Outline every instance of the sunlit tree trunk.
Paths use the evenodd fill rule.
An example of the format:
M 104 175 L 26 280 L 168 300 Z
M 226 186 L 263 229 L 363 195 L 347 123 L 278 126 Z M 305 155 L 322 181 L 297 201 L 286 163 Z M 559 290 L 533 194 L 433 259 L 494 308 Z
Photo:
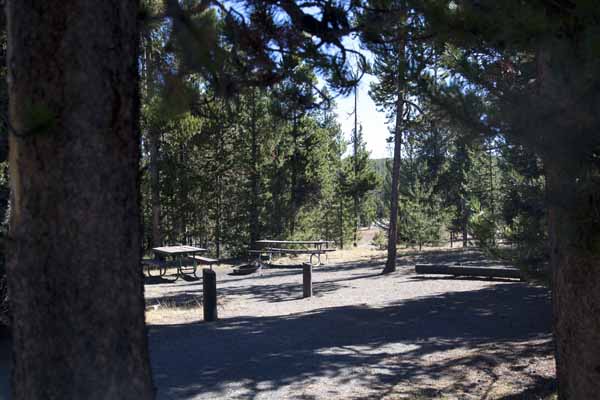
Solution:
M 159 152 L 159 133 L 154 131 L 150 133 L 150 162 L 149 167 L 150 173 L 151 199 L 152 221 L 152 243 L 154 247 L 162 246 L 161 215 L 160 186 Z
M 296 223 L 296 219 L 298 211 L 298 197 L 299 193 L 298 182 L 298 167 L 299 160 L 298 135 L 298 117 L 294 110 L 292 113 L 292 127 L 293 145 L 292 162 L 290 184 L 291 189 L 290 192 L 290 209 L 289 216 L 290 235 L 293 239 L 295 233 Z
M 353 141 L 353 160 L 354 178 L 355 186 L 358 178 L 358 126 L 357 93 L 358 85 L 354 87 L 354 118 Z M 356 186 L 353 191 L 353 207 L 353 219 L 353 246 L 356 247 L 357 246 L 359 223 L 359 194 Z
M 13 128 L 10 137 L 11 196 L 9 286 L 13 310 L 14 365 L 12 387 L 13 399 L 148 399 L 153 397 L 144 314 L 143 281 L 140 265 L 141 229 L 138 167 L 140 158 L 137 47 L 138 2 L 133 0 L 101 1 L 68 0 L 60 2 L 10 0 L 8 4 L 10 121 Z
M 401 162 L 401 153 L 403 133 L 404 129 L 403 125 L 404 109 L 404 97 L 405 61 L 403 57 L 399 57 L 398 64 L 396 88 L 396 102 L 395 117 L 394 140 L 394 150 L 392 171 L 390 217 L 388 232 L 388 238 L 387 261 L 382 273 L 390 273 L 396 271 L 397 242 L 398 238 L 398 231 L 397 227 L 398 217 L 399 185 Z M 405 45 L 404 40 L 400 40 L 398 44 L 398 54 L 404 55 L 404 49 Z
M 384 274 L 394 272 L 396 269 L 397 243 L 398 234 L 397 232 L 398 210 L 399 186 L 400 166 L 401 166 L 402 128 L 403 101 L 400 94 L 396 110 L 396 121 L 394 139 L 394 151 L 392 172 L 391 193 L 390 218 L 388 230 L 388 244 L 386 265 L 383 271 Z
M 257 122 L 258 116 L 256 104 L 256 93 L 252 90 L 251 97 L 251 125 L 250 129 L 251 137 L 251 165 L 252 165 L 250 182 L 251 188 L 250 224 L 250 236 L 251 246 L 255 246 L 256 241 L 259 240 L 260 230 L 259 200 L 260 190 L 259 156 L 258 131 Z

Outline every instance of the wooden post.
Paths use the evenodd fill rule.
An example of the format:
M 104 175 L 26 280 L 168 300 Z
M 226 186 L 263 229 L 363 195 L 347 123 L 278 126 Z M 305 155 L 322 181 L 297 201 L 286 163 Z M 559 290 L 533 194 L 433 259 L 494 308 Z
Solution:
M 203 272 L 203 302 L 204 322 L 210 322 L 218 320 L 217 307 L 216 275 L 216 272 L 212 270 L 204 267 Z
M 312 264 L 308 263 L 303 263 L 303 296 L 304 298 L 308 297 L 312 297 Z

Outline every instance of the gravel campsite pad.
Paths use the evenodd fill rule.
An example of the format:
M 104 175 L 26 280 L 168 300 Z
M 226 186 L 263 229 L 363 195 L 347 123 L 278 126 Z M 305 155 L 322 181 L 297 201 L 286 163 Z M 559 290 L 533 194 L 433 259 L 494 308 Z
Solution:
M 149 281 L 146 286 L 147 314 L 153 371 L 159 399 L 521 399 L 547 399 L 554 390 L 554 362 L 552 353 L 550 297 L 547 288 L 513 280 L 464 279 L 441 276 L 419 276 L 414 274 L 414 262 L 457 262 L 476 265 L 494 264 L 477 252 L 445 249 L 400 254 L 398 271 L 392 275 L 380 276 L 384 261 L 384 252 L 367 249 L 335 252 L 328 265 L 313 268 L 313 298 L 302 299 L 302 270 L 293 264 L 300 264 L 303 259 L 279 260 L 280 266 L 247 276 L 230 276 L 231 266 L 216 266 L 218 288 L 219 322 L 202 323 L 202 280 L 186 279 L 175 282 Z

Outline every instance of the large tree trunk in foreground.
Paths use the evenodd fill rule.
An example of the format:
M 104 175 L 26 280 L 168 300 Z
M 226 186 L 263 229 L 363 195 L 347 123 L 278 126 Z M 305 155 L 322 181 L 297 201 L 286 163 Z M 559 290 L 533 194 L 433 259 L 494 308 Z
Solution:
M 597 158 L 600 151 L 600 118 L 598 112 L 600 101 L 597 54 L 589 55 L 577 38 L 568 36 L 551 37 L 540 45 L 537 55 L 537 89 L 529 104 L 522 108 L 530 111 L 521 117 L 524 125 L 532 134 L 527 139 L 537 140 L 543 158 L 546 178 L 549 219 L 550 252 L 553 280 L 553 309 L 559 399 L 596 399 L 600 391 L 600 163 Z
M 600 184 L 598 172 L 594 178 L 589 171 L 582 174 L 570 173 L 567 169 L 557 165 L 548 164 L 547 182 L 550 202 L 549 209 L 549 223 L 551 247 L 551 261 L 553 272 L 553 302 L 557 373 L 560 399 L 588 399 L 597 398 L 600 391 L 600 214 Z
M 139 150 L 137 74 L 137 0 L 90 1 L 84 0 L 47 1 L 43 0 L 22 1 L 12 0 L 8 2 L 10 119 L 14 129 L 10 138 L 10 159 L 12 199 L 10 234 L 11 253 L 8 268 L 9 286 L 14 316 L 13 334 L 14 346 L 13 397 L 19 399 L 147 399 L 153 396 L 144 319 L 143 279 L 140 264 L 140 227 L 138 173 Z

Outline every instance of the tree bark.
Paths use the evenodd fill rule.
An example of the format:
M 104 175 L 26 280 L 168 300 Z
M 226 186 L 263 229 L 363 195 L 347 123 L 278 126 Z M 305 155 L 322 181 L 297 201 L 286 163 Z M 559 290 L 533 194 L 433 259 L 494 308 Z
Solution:
M 339 193 L 339 200 L 338 217 L 338 221 L 340 229 L 340 240 L 339 245 L 340 249 L 344 249 L 344 221 L 343 212 L 344 208 L 343 195 L 342 193 Z
M 10 0 L 8 4 L 10 120 L 13 128 L 10 137 L 11 194 L 9 286 L 13 310 L 14 363 L 12 389 L 14 399 L 147 399 L 154 397 L 144 319 L 143 279 L 140 264 L 141 230 L 139 204 L 139 120 L 137 54 L 137 0 L 86 1 L 70 0 L 59 2 Z
M 385 274 L 396 271 L 397 242 L 398 238 L 397 228 L 398 216 L 399 184 L 401 163 L 401 153 L 403 133 L 404 102 L 405 90 L 406 68 L 405 39 L 400 36 L 397 42 L 397 49 L 398 58 L 396 68 L 396 93 L 395 116 L 394 139 L 394 150 L 392 174 L 391 191 L 390 220 L 388 234 L 388 251 L 386 265 L 381 273 Z M 404 7 L 402 4 L 400 20 L 404 23 L 406 16 Z
M 290 184 L 290 206 L 289 215 L 290 237 L 294 237 L 296 225 L 296 219 L 298 211 L 298 196 L 299 192 L 298 183 L 298 167 L 299 159 L 298 136 L 297 124 L 298 124 L 296 112 L 292 111 L 292 127 L 293 147 L 292 160 Z
M 162 245 L 161 214 L 160 187 L 159 151 L 159 145 L 160 135 L 158 131 L 151 130 L 150 135 L 150 160 L 151 196 L 152 220 L 152 239 L 154 248 Z
M 524 130 L 528 129 L 534 134 L 525 138 L 536 144 L 543 158 L 546 177 L 552 282 L 553 321 L 556 347 L 556 361 L 559 399 L 596 399 L 600 390 L 600 166 L 597 159 L 600 143 L 598 134 L 600 127 L 597 105 L 600 100 L 597 75 L 588 75 L 588 71 L 597 71 L 596 57 L 583 52 L 573 37 L 549 37 L 541 43 L 537 55 L 537 86 L 530 101 L 533 106 L 525 109 L 537 111 L 537 115 L 523 115 Z M 533 126 L 524 124 L 533 120 Z
M 256 243 L 259 239 L 260 231 L 259 204 L 260 188 L 259 156 L 258 133 L 257 121 L 258 117 L 256 102 L 256 93 L 253 88 L 251 95 L 251 102 L 252 106 L 251 115 L 251 161 L 252 165 L 250 181 L 251 189 L 250 228 L 250 237 L 251 247 L 255 249 Z
M 401 161 L 402 131 L 401 120 L 402 122 L 403 105 L 402 98 L 399 96 L 396 112 L 396 122 L 394 142 L 394 152 L 392 174 L 392 181 L 390 213 L 390 218 L 388 234 L 388 248 L 386 265 L 382 273 L 390 273 L 396 271 L 397 241 L 398 200 L 399 194 L 399 181 Z
M 468 233 L 469 215 L 469 211 L 468 206 L 466 201 L 463 196 L 463 198 L 461 198 L 462 216 L 462 236 L 463 248 L 469 247 L 468 246 Z
M 359 197 L 356 185 L 358 178 L 358 134 L 357 101 L 357 92 L 358 84 L 354 88 L 354 120 L 353 143 L 353 158 L 354 180 L 353 197 L 354 205 L 353 214 L 354 212 L 353 229 L 353 246 L 357 247 L 358 234 L 359 224 Z
M 597 170 L 596 177 L 589 177 L 590 173 L 569 171 L 567 166 L 546 162 L 549 205 L 549 223 L 553 285 L 553 306 L 558 390 L 560 399 L 587 399 L 596 398 L 600 389 L 600 218 L 597 213 L 600 208 L 600 183 Z

